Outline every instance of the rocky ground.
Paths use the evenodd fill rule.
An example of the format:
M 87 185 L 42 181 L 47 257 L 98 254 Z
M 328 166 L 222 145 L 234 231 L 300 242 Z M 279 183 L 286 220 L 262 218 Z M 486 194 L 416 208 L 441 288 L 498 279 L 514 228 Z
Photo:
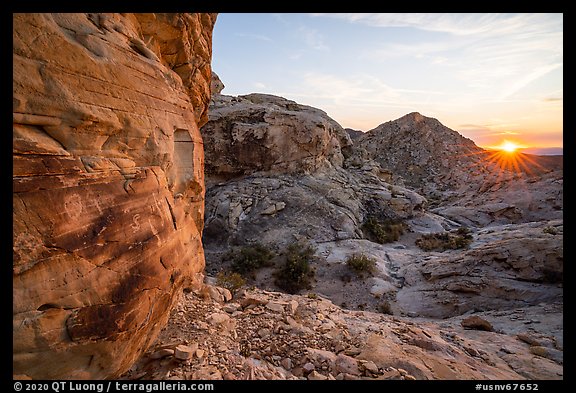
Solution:
M 539 379 L 563 379 L 562 303 L 552 303 L 508 310 L 471 313 L 442 320 L 399 317 L 365 311 L 354 311 L 340 308 L 324 297 L 316 295 L 302 296 L 254 289 L 242 290 L 233 297 L 228 290 L 208 285 L 202 290 L 183 294 L 169 321 L 156 342 L 122 379 L 196 379 L 206 380 L 297 379 L 318 380 L 367 379 L 371 380 L 404 379 Z

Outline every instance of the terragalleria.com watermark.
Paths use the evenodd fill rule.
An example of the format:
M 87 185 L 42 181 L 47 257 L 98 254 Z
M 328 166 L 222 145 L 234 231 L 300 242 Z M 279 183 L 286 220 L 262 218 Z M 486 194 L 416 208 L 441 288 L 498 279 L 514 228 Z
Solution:
M 167 382 L 163 381 L 151 383 L 143 382 L 125 382 L 117 381 L 95 382 L 82 382 L 60 381 L 37 383 L 25 381 L 17 381 L 13 386 L 15 391 L 36 392 L 91 392 L 103 393 L 114 392 L 144 392 L 149 393 L 159 391 L 214 391 L 214 385 L 209 383 L 199 383 Z

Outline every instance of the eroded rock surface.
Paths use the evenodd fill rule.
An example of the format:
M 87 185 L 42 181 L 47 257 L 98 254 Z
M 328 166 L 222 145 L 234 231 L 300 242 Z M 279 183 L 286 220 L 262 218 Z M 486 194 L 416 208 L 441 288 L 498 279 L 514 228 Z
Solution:
M 252 94 L 235 97 L 216 94 L 210 107 L 210 121 L 201 129 L 205 139 L 206 173 L 210 176 L 228 177 L 250 174 L 255 172 L 282 173 L 309 173 L 331 164 L 341 165 L 343 158 L 340 147 L 350 145 L 350 138 L 341 126 L 319 109 L 299 104 L 281 97 L 263 94 Z M 218 80 L 213 83 L 218 87 Z
M 406 313 L 442 318 L 472 311 L 503 310 L 526 305 L 534 305 L 544 302 L 561 302 L 563 297 L 563 225 L 561 221 L 551 221 L 489 227 L 475 232 L 475 240 L 467 250 L 440 253 L 434 252 L 411 261 L 399 259 L 397 263 L 402 266 L 398 274 L 404 277 L 403 285 L 396 298 L 398 306 Z
M 196 286 L 202 281 L 204 265 L 202 243 L 204 184 L 202 139 L 198 129 L 206 121 L 210 90 L 211 36 L 216 14 L 14 14 L 13 19 L 13 224 L 14 257 L 13 262 L 13 371 L 18 378 L 51 379 L 96 379 L 116 376 L 126 370 L 149 346 L 167 320 L 172 305 L 183 287 Z

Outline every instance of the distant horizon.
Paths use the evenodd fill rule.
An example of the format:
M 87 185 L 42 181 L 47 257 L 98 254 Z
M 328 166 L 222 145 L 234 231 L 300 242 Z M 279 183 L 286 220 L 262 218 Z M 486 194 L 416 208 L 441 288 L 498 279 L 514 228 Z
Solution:
M 563 156 L 563 149 L 562 147 L 558 147 L 540 148 L 535 147 L 531 148 L 519 149 L 519 152 L 527 154 L 535 155 L 550 156 Z
M 225 85 L 224 94 L 239 95 L 254 93 L 272 94 L 323 110 L 343 127 L 367 131 L 386 121 L 414 112 L 438 119 L 443 124 L 485 148 L 499 145 L 509 139 L 521 148 L 543 151 L 563 151 L 563 13 L 479 14 L 324 14 L 220 13 L 213 34 L 213 68 Z
M 559 146 L 555 146 L 551 147 L 532 147 L 520 148 L 516 151 L 527 154 L 538 155 L 559 156 L 563 156 L 563 147 Z M 492 146 L 482 146 L 478 144 L 472 139 L 468 138 L 472 140 L 477 146 L 487 150 L 499 150 L 498 147 Z M 350 127 L 341 126 L 345 129 L 349 129 L 357 132 L 361 132 L 365 133 L 370 131 L 375 128 L 368 130 L 355 129 Z M 381 123 L 382 125 L 388 121 L 398 120 L 396 119 L 391 119 Z M 465 136 L 457 130 L 452 130 L 459 133 L 459 134 Z M 437 119 L 441 124 L 442 123 L 441 119 Z

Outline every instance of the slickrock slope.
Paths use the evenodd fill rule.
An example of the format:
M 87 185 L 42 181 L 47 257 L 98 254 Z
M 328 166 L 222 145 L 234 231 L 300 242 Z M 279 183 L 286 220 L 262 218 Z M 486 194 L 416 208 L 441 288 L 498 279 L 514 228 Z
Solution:
M 125 371 L 155 339 L 183 287 L 197 286 L 203 279 L 204 259 L 201 242 L 204 196 L 203 147 L 199 128 L 206 120 L 210 89 L 211 36 L 216 14 L 14 14 L 13 19 L 13 165 L 13 246 L 13 369 L 16 378 L 53 379 L 93 379 L 113 377 Z
M 396 264 L 398 268 L 397 275 L 404 277 L 401 288 L 396 295 L 396 304 L 399 310 L 409 315 L 417 315 L 443 318 L 472 311 L 503 310 L 529 305 L 562 302 L 563 294 L 563 221 L 551 221 L 512 225 L 495 226 L 482 229 L 475 233 L 475 239 L 469 249 L 450 252 L 431 252 L 426 257 L 419 256 L 412 260 L 399 259 Z
M 207 188 L 205 233 L 204 242 L 208 252 L 215 247 L 249 244 L 256 241 L 283 246 L 295 241 L 306 239 L 317 242 L 364 238 L 361 225 L 368 216 L 408 219 L 417 216 L 427 216 L 422 211 L 426 201 L 423 197 L 401 186 L 392 186 L 371 171 L 345 171 L 341 167 L 309 174 L 288 175 L 284 174 L 270 175 L 258 174 L 213 184 Z M 444 224 L 440 216 L 436 218 Z
M 478 313 L 473 316 L 452 318 L 437 322 L 429 320 L 404 318 L 368 312 L 344 310 L 322 297 L 308 297 L 257 290 L 240 291 L 233 300 L 225 290 L 207 286 L 203 291 L 185 293 L 174 310 L 168 326 L 162 331 L 157 342 L 146 354 L 122 379 L 200 379 L 204 380 L 297 379 L 311 380 L 470 379 L 561 379 L 563 375 L 563 350 L 561 318 L 562 306 L 555 304 L 543 305 L 527 309 L 519 308 L 503 312 Z M 493 331 L 476 330 L 473 323 L 492 326 Z
M 317 279 L 313 291 L 327 296 L 336 304 L 352 308 L 379 310 L 385 305 L 388 312 L 397 315 L 443 318 L 455 316 L 475 311 L 505 310 L 543 303 L 561 303 L 563 298 L 563 224 L 561 220 L 489 227 L 476 230 L 472 234 L 474 239 L 468 248 L 442 251 L 424 251 L 413 243 L 418 231 L 426 230 L 418 225 L 419 219 L 408 220 L 414 233 L 406 233 L 397 242 L 379 245 L 364 239 L 351 239 L 317 244 Z M 346 265 L 346 259 L 355 254 L 363 254 L 376 261 L 377 268 L 373 275 L 359 278 Z

